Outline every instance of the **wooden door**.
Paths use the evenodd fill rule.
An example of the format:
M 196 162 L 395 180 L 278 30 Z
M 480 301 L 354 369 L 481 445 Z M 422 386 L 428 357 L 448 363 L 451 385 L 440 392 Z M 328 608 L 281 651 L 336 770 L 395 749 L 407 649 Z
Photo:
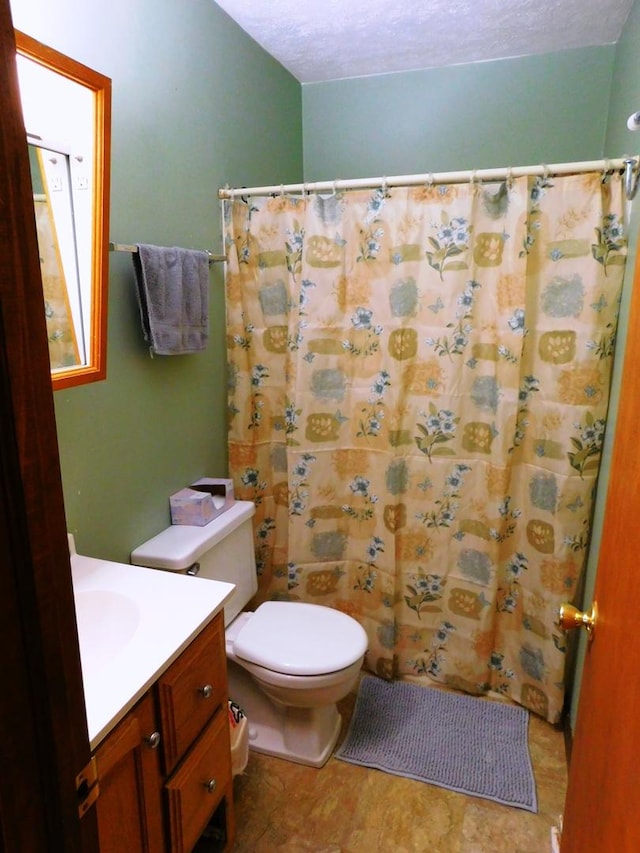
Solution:
M 0 514 L 0 621 L 2 644 L 0 659 L 0 755 L 0 850 L 36 853 L 58 850 L 87 852 L 97 850 L 95 811 L 91 809 L 83 821 L 79 819 L 75 780 L 90 758 L 72 589 L 58 453 L 40 271 L 26 139 L 18 91 L 13 28 L 8 0 L 0 0 Z
M 640 463 L 640 257 L 636 268 L 610 479 L 594 598 L 598 608 L 597 624 L 586 656 L 572 753 L 561 850 L 565 853 L 635 852 L 640 850 L 640 663 Z

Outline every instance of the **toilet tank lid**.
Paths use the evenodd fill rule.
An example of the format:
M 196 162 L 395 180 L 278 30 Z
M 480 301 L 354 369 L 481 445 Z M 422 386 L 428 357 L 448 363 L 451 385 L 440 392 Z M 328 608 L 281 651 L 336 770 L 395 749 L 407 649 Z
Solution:
M 134 565 L 178 571 L 184 571 L 200 559 L 206 552 L 243 523 L 255 514 L 255 503 L 248 501 L 236 501 L 231 507 L 204 526 L 184 525 L 172 525 L 137 547 L 131 552 L 130 561 Z

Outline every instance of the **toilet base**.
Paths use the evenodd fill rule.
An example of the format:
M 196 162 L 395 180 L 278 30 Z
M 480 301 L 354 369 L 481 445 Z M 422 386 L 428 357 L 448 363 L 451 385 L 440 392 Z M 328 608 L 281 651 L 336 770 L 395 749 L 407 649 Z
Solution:
M 322 767 L 333 752 L 343 723 L 335 704 L 314 708 L 301 708 L 276 705 L 257 686 L 249 674 L 232 660 L 227 660 L 229 696 L 244 709 L 249 727 L 249 746 L 251 750 L 309 766 Z

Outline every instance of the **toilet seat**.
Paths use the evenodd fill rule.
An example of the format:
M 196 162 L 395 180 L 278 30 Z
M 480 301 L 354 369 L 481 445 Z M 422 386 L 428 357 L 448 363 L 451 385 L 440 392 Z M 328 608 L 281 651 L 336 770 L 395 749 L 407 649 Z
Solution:
M 234 654 L 239 658 L 273 671 L 289 675 L 320 675 L 338 671 L 349 667 L 365 653 L 367 646 L 367 638 L 363 628 L 354 619 L 339 611 L 323 606 L 297 602 L 273 602 L 262 603 L 241 628 L 233 643 Z

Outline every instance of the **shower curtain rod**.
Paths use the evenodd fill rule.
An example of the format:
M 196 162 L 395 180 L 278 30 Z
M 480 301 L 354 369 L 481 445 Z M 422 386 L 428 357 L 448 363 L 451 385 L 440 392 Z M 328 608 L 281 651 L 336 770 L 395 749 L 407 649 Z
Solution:
M 290 193 L 303 193 L 334 192 L 338 190 L 347 189 L 438 184 L 493 181 L 526 176 L 564 175 L 595 171 L 624 171 L 626 196 L 629 200 L 633 199 L 637 188 L 638 174 L 635 170 L 638 164 L 638 157 L 556 164 L 505 168 L 481 169 L 470 171 L 457 171 L 356 179 L 327 181 L 245 188 L 221 188 L 218 192 L 219 199 L 231 199 L 248 196 L 271 195 Z

